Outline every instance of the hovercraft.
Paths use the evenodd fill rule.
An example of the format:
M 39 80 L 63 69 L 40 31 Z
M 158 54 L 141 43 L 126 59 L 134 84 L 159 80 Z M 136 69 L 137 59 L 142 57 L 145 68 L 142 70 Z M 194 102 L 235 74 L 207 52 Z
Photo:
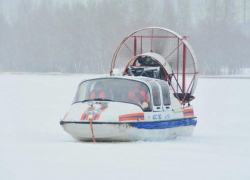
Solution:
M 179 136 L 188 136 L 192 135 L 198 119 L 194 115 L 193 106 L 189 103 L 195 98 L 193 95 L 198 79 L 198 70 L 196 57 L 191 47 L 186 40 L 188 38 L 179 35 L 171 30 L 155 27 L 150 27 L 136 31 L 124 39 L 115 51 L 111 64 L 110 76 L 106 77 L 94 78 L 85 80 L 80 83 L 73 102 L 69 110 L 60 123 L 66 132 L 77 140 L 86 141 L 163 141 L 169 139 L 173 139 Z

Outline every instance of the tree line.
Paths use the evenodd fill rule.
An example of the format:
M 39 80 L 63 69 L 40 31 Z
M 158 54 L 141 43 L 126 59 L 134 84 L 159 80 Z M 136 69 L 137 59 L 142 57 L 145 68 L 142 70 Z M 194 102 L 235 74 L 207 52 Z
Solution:
M 110 68 L 110 63 L 114 52 L 121 41 L 129 34 L 138 29 L 145 27 L 155 26 L 167 28 L 173 30 L 182 35 L 189 36 L 188 40 L 196 53 L 199 64 L 200 74 L 219 74 L 223 73 L 222 69 L 226 69 L 229 74 L 239 74 L 242 68 L 250 68 L 250 53 L 249 48 L 250 34 L 249 36 L 250 28 L 249 22 L 243 25 L 239 20 L 239 10 L 241 7 L 233 0 L 216 0 L 204 1 L 182 0 L 178 1 L 174 0 L 159 0 L 155 1 L 149 0 L 125 0 L 121 1 L 113 0 L 97 1 L 89 0 L 84 3 L 80 2 L 55 4 L 52 0 L 42 0 L 37 5 L 31 0 L 20 0 L 16 8 L 17 15 L 10 22 L 0 10 L 0 72 L 46 72 L 79 73 L 108 73 Z

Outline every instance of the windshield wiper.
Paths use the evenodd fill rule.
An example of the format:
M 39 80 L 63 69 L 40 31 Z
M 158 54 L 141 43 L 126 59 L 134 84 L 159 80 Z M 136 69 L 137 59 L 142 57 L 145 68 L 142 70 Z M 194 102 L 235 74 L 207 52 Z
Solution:
M 73 104 L 78 103 L 83 103 L 89 101 L 114 101 L 114 100 L 102 98 L 96 98 L 94 99 L 88 99 L 81 101 L 74 102 Z
M 79 103 L 83 103 L 89 101 L 93 101 L 93 99 L 86 99 L 88 100 L 78 101 L 77 101 L 72 104 Z
M 114 101 L 110 99 L 100 98 L 96 98 L 92 100 L 99 101 Z

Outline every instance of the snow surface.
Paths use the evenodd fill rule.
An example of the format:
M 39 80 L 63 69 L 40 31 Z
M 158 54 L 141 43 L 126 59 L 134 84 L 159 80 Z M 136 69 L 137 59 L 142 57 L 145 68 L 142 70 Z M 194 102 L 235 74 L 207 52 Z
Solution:
M 46 179 L 77 179 L 141 179 L 145 180 L 152 179 L 175 179 L 202 180 L 220 179 L 233 180 L 238 179 L 245 180 L 250 179 L 250 120 L 249 95 L 250 79 L 214 79 L 200 78 L 195 94 L 196 98 L 193 103 L 195 113 L 198 118 L 198 122 L 193 137 L 178 137 L 174 140 L 162 142 L 102 143 L 90 143 L 78 142 L 65 132 L 59 124 L 60 119 L 65 115 L 73 99 L 78 83 L 87 75 L 43 75 L 21 74 L 0 74 L 0 155 L 0 179 L 22 179 L 26 180 L 33 179 L 39 180 Z

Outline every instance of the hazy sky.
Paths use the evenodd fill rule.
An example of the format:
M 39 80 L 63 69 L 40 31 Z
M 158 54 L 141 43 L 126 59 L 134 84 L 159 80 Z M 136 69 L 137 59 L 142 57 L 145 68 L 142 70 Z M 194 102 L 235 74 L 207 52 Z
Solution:
M 235 74 L 239 73 L 239 68 L 250 67 L 249 59 L 250 15 L 250 0 L 246 0 L 246 22 L 244 26 L 243 21 L 243 7 L 244 0 L 142 0 L 41 0 L 0 0 L 0 13 L 6 14 L 9 24 L 1 17 L 0 40 L 0 71 L 52 72 L 56 71 L 65 72 L 83 72 L 87 73 L 98 72 L 108 72 L 109 68 L 109 62 L 116 47 L 125 36 L 137 29 L 145 27 L 156 26 L 164 27 L 175 31 L 179 34 L 192 37 L 189 40 L 197 55 L 202 74 L 220 74 L 220 68 L 229 68 L 229 74 Z M 90 5 L 88 10 L 83 6 L 68 8 L 59 8 L 65 3 L 72 4 L 76 2 L 92 2 L 98 2 L 98 6 Z M 40 9 L 36 8 L 39 2 L 48 2 L 52 1 L 54 5 L 54 11 L 41 6 Z M 25 6 L 20 6 L 20 2 L 34 2 Z M 31 5 L 35 2 L 34 9 Z M 107 4 L 108 1 L 113 4 Z M 84 66 L 87 62 L 88 66 Z
M 16 7 L 20 1 L 21 0 L 0 0 L 0 9 L 8 19 L 9 19 L 14 16 L 15 16 L 16 12 Z M 245 1 L 246 4 L 245 9 L 245 17 L 247 21 L 250 20 L 250 0 L 239 0 L 235 0 L 237 3 L 239 7 L 238 20 L 242 22 L 239 23 L 242 23 L 244 15 L 244 1 Z M 61 4 L 67 2 L 71 3 L 74 2 L 85 2 L 88 0 L 52 0 L 53 2 L 57 4 L 57 3 Z M 201 2 L 205 0 L 194 0 L 193 3 L 194 6 L 196 6 L 203 3 Z M 43 0 L 30 0 L 36 3 L 38 3 L 42 1 Z M 202 11 L 202 6 L 201 9 Z M 98 0 L 94 0 L 96 1 Z
M 10 18 L 11 17 L 15 16 L 16 12 L 16 7 L 21 0 L 0 0 L 0 9 L 9 20 Z M 61 4 L 67 2 L 71 3 L 74 2 L 86 2 L 86 0 L 52 0 L 52 2 Z M 43 0 L 30 0 L 33 1 L 35 3 L 39 3 Z

